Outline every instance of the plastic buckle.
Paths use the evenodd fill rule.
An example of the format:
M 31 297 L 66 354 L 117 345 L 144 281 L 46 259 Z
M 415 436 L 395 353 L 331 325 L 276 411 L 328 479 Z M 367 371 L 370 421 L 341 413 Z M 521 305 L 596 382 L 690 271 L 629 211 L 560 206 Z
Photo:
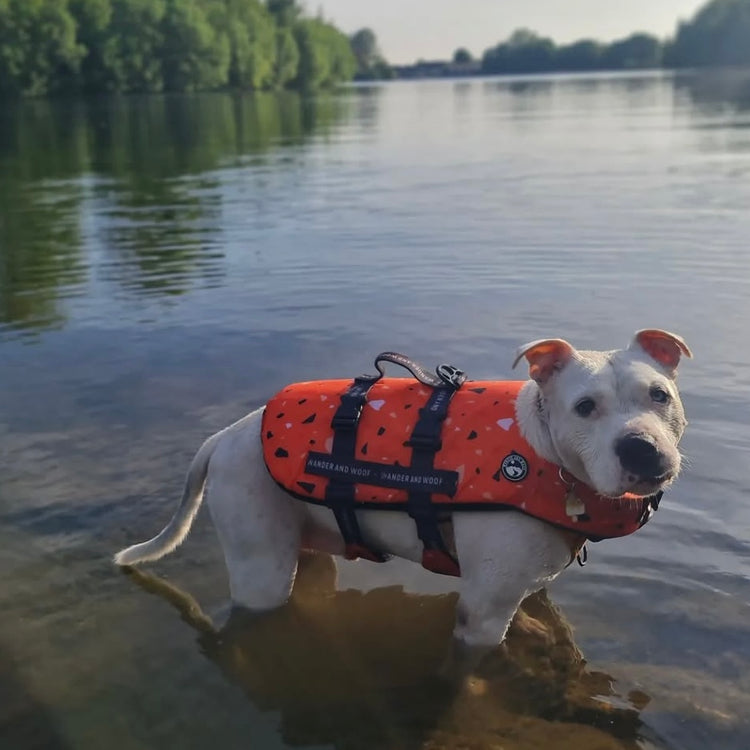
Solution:
M 331 424 L 332 427 L 335 431 L 344 430 L 352 431 L 356 429 L 359 420 L 360 410 L 359 410 L 354 414 L 342 414 L 336 413 L 333 418 Z
M 436 373 L 442 381 L 456 390 L 460 388 L 466 380 L 467 376 L 463 371 L 456 367 L 448 364 L 440 364 L 436 369 Z
M 359 399 L 364 400 L 368 391 L 380 377 L 363 375 L 355 378 L 353 383 L 348 390 L 343 396 L 344 398 Z
M 414 448 L 431 450 L 438 453 L 442 448 L 442 440 L 439 436 L 423 434 L 412 434 L 405 444 L 409 447 Z

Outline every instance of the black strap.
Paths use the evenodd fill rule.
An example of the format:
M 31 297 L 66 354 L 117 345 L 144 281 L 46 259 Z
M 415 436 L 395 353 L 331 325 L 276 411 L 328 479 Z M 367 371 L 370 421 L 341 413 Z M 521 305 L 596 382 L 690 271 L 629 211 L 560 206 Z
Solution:
M 405 368 L 420 382 L 433 389 L 427 404 L 422 409 L 409 441 L 412 451 L 411 470 L 436 474 L 433 467 L 435 454 L 441 447 L 440 434 L 451 398 L 466 380 L 466 375 L 459 369 L 447 364 L 438 365 L 434 376 L 417 362 L 397 352 L 383 352 L 376 357 L 374 364 L 379 374 L 359 376 L 340 398 L 341 402 L 332 420 L 333 438 L 330 461 L 351 466 L 355 464 L 357 428 L 368 391 L 385 374 L 384 363 L 396 364 Z M 421 489 L 409 490 L 407 508 L 417 527 L 418 534 L 424 546 L 423 565 L 429 569 L 454 575 L 459 575 L 457 562 L 449 554 L 442 537 L 430 490 Z M 346 546 L 346 556 L 350 558 L 362 557 L 375 561 L 383 561 L 385 557 L 366 546 L 355 513 L 355 479 L 350 475 L 342 476 L 333 471 L 329 480 L 325 496 L 326 503 L 332 508 Z M 310 454 L 308 462 L 321 458 Z
M 331 422 L 334 434 L 330 456 L 334 461 L 353 462 L 355 458 L 357 427 L 368 391 L 381 376 L 359 376 L 340 398 L 340 404 Z M 325 496 L 326 501 L 332 509 L 346 546 L 346 555 L 351 558 L 362 557 L 376 561 L 384 561 L 384 557 L 366 547 L 354 510 L 355 504 L 355 483 L 352 478 L 332 477 L 328 483 Z
M 441 435 L 443 422 L 447 415 L 450 401 L 459 386 L 444 384 L 434 388 L 425 406 L 420 409 L 419 418 L 407 443 L 412 449 L 411 469 L 424 472 L 432 471 L 436 454 L 442 447 Z M 432 501 L 432 495 L 429 491 L 415 490 L 408 493 L 407 509 L 416 525 L 418 535 L 424 547 L 423 556 L 424 567 L 441 572 L 458 575 L 458 564 L 448 551 L 439 526 L 437 513 Z

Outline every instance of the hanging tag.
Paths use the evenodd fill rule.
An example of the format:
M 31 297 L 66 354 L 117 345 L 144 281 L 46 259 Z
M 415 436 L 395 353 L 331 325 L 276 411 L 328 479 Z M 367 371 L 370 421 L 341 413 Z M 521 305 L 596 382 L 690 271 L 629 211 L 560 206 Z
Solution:
M 568 491 L 565 498 L 566 510 L 566 515 L 573 518 L 586 513 L 586 509 L 583 502 L 575 493 L 575 488 L 571 487 Z

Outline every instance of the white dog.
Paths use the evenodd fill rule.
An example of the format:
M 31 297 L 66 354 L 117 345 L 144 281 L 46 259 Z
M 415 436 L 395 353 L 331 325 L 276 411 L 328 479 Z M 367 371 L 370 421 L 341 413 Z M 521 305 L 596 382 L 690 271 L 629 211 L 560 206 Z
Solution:
M 682 338 L 668 332 L 652 329 L 638 332 L 628 349 L 604 352 L 578 351 L 562 339 L 539 340 L 520 347 L 515 365 L 524 356 L 530 365 L 530 376 L 516 401 L 516 415 L 522 434 L 536 452 L 606 497 L 617 498 L 627 493 L 647 497 L 669 485 L 679 473 L 681 460 L 677 445 L 687 424 L 675 382 L 680 355 L 693 356 Z M 206 490 L 210 511 L 224 551 L 233 604 L 253 610 L 267 610 L 284 604 L 291 592 L 301 548 L 341 554 L 345 548 L 331 510 L 298 501 L 279 488 L 264 466 L 260 435 L 262 408 L 207 439 L 190 465 L 181 505 L 165 529 L 150 541 L 127 548 L 115 556 L 116 564 L 125 566 L 159 558 L 175 549 L 187 535 Z M 455 512 L 452 518 L 455 549 L 462 573 L 455 636 L 469 646 L 488 647 L 500 643 L 521 600 L 559 574 L 571 561 L 570 533 L 519 512 Z M 392 555 L 419 562 L 423 549 L 410 516 L 400 511 L 364 510 L 357 513 L 363 536 L 373 545 Z

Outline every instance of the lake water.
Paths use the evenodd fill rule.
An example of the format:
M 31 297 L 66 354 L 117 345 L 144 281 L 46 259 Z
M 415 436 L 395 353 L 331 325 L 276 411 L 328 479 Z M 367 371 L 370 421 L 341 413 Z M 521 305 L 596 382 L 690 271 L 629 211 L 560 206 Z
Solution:
M 540 748 L 748 748 L 750 732 L 750 79 L 748 75 L 673 78 L 665 74 L 405 82 L 351 88 L 323 97 L 202 95 L 63 102 L 33 101 L 0 109 L 0 671 L 0 744 L 4 748 Z M 551 623 L 548 643 L 515 634 L 478 681 L 457 686 L 439 672 L 453 622 L 453 583 L 404 563 L 341 563 L 338 590 L 326 559 L 308 560 L 293 603 L 273 615 L 215 630 L 228 595 L 220 548 L 204 510 L 184 546 L 139 577 L 123 575 L 109 563 L 111 553 L 160 530 L 178 502 L 185 470 L 201 441 L 293 380 L 358 375 L 384 349 L 400 350 L 431 365 L 448 360 L 477 378 L 509 377 L 513 348 L 530 339 L 561 336 L 584 348 L 618 348 L 640 327 L 663 327 L 683 334 L 696 356 L 681 366 L 681 388 L 690 423 L 683 445 L 689 463 L 654 520 L 634 537 L 592 545 L 588 566 L 566 571 L 544 597 L 526 605 Z

